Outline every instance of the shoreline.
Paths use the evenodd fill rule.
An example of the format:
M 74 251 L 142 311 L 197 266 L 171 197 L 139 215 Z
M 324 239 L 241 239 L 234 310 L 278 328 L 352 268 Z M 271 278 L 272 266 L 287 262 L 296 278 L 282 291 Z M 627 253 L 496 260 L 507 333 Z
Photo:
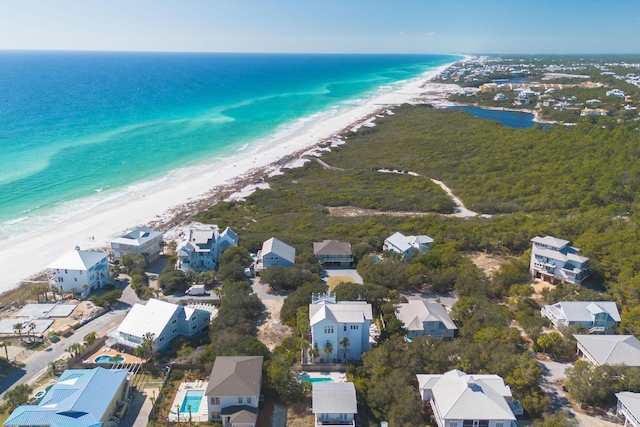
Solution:
M 429 83 L 435 76 L 451 65 L 469 59 L 465 58 L 429 70 L 418 77 L 408 80 L 392 91 L 378 95 L 359 105 L 323 119 L 275 141 L 238 154 L 216 164 L 211 165 L 184 178 L 156 188 L 138 197 L 127 198 L 112 205 L 56 225 L 29 237 L 8 242 L 0 248 L 0 266 L 5 280 L 0 285 L 0 295 L 18 288 L 22 284 L 42 277 L 47 265 L 79 245 L 83 250 L 104 250 L 108 248 L 112 239 L 135 227 L 147 225 L 170 234 L 189 217 L 211 205 L 226 199 L 249 185 L 259 183 L 263 177 L 287 167 L 295 167 L 304 154 L 330 141 L 337 142 L 344 131 L 358 127 L 374 120 L 376 116 L 390 107 L 407 103 L 426 103 L 430 97 L 442 95 L 439 85 Z

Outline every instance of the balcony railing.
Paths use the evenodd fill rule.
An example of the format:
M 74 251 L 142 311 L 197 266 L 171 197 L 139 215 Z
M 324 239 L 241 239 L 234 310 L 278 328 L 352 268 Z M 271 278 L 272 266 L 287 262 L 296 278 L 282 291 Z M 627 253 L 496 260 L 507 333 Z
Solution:
M 323 427 L 340 426 L 342 427 L 347 426 L 351 426 L 355 427 L 355 421 L 327 420 L 316 420 L 316 427 Z

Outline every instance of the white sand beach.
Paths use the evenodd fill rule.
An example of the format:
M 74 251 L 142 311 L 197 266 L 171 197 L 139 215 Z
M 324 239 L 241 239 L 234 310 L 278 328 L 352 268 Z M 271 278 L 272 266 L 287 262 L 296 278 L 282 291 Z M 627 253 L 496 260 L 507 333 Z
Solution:
M 63 223 L 25 239 L 11 241 L 0 248 L 0 269 L 3 279 L 0 283 L 0 293 L 16 288 L 20 282 L 40 273 L 53 261 L 71 250 L 77 245 L 84 249 L 106 249 L 112 239 L 132 228 L 149 223 L 176 225 L 170 221 L 177 214 L 193 213 L 195 209 L 202 208 L 202 201 L 213 198 L 223 187 L 232 188 L 239 186 L 239 180 L 252 174 L 257 184 L 261 179 L 254 174 L 265 175 L 279 167 L 276 163 L 286 157 L 297 154 L 287 161 L 292 164 L 306 150 L 328 139 L 335 138 L 344 129 L 351 128 L 387 110 L 389 106 L 410 103 L 424 102 L 432 96 L 441 98 L 445 89 L 442 85 L 429 84 L 428 81 L 451 64 L 433 70 L 392 92 L 382 95 L 363 104 L 315 123 L 291 135 L 263 146 L 254 152 L 244 152 L 225 162 L 212 165 L 168 185 L 149 190 L 132 199 L 116 201 L 109 206 L 97 208 L 95 212 L 84 213 Z

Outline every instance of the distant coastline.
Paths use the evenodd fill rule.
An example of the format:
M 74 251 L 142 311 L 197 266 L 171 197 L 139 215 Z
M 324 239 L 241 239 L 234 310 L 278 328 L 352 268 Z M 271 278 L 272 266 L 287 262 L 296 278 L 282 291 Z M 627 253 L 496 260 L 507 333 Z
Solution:
M 9 291 L 25 279 L 37 277 L 51 261 L 78 245 L 85 249 L 105 249 L 111 239 L 131 228 L 145 224 L 169 232 L 193 214 L 240 191 L 244 188 L 260 182 L 262 177 L 278 172 L 282 167 L 294 167 L 308 150 L 329 141 L 339 142 L 339 135 L 345 130 L 361 125 L 392 106 L 407 103 L 424 103 L 433 98 L 441 100 L 446 96 L 441 86 L 428 83 L 434 77 L 457 60 L 430 70 L 418 77 L 411 79 L 392 91 L 388 91 L 346 110 L 316 120 L 279 139 L 252 148 L 246 147 L 235 155 L 218 164 L 203 167 L 185 178 L 146 188 L 143 193 L 129 199 L 115 200 L 110 206 L 81 216 L 67 223 L 57 225 L 33 236 L 6 244 L 0 250 L 0 266 L 6 273 L 0 292 Z M 34 260 L 32 256 L 33 248 L 39 248 L 39 256 Z

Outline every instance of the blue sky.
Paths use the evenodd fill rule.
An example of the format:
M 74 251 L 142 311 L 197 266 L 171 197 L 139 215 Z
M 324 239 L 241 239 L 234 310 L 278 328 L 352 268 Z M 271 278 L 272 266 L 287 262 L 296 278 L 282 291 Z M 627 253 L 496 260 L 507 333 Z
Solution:
M 640 0 L 537 0 L 385 0 L 122 0 L 0 0 L 0 49 L 116 50 L 139 51 L 272 52 L 373 53 L 640 53 Z

